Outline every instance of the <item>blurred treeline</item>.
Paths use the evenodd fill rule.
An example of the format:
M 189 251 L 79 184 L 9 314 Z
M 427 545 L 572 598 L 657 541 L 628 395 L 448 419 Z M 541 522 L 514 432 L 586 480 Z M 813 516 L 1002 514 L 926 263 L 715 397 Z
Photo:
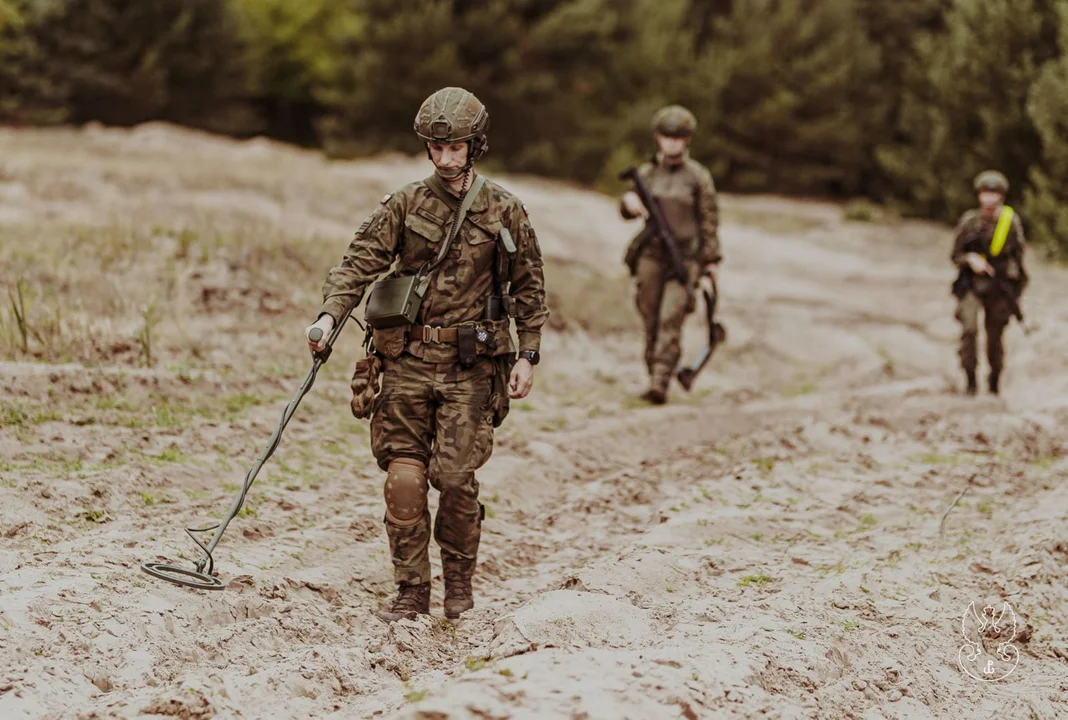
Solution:
M 743 192 L 760 191 L 835 197 L 867 197 L 908 214 L 951 220 L 974 202 L 970 179 L 985 167 L 1001 168 L 1012 182 L 1011 201 L 1024 212 L 1031 238 L 1068 252 L 1068 214 L 1058 200 L 1068 192 L 1068 0 L 0 0 L 0 122 L 23 124 L 101 122 L 124 125 L 160 118 L 242 137 L 263 134 L 349 156 L 388 150 L 419 151 L 410 127 L 420 101 L 439 86 L 462 85 L 475 92 L 491 109 L 491 158 L 508 170 L 568 178 L 610 189 L 617 171 L 650 153 L 649 118 L 662 103 L 681 102 L 694 110 L 701 122 L 692 153 L 711 167 L 719 188 Z

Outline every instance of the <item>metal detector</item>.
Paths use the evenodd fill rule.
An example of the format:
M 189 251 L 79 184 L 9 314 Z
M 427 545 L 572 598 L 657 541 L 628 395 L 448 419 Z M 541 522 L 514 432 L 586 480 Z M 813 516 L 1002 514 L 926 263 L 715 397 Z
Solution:
M 214 562 L 212 554 L 231 520 L 238 514 L 259 471 L 278 447 L 282 433 L 303 397 L 310 391 L 320 368 L 329 358 L 334 344 L 350 314 L 351 310 L 344 314 L 333 329 L 323 350 L 313 352 L 313 364 L 307 376 L 292 399 L 285 408 L 279 425 L 247 474 L 241 488 L 221 522 L 202 528 L 186 528 L 186 532 L 202 552 L 202 557 L 196 564 L 195 569 L 183 568 L 172 564 L 155 562 L 142 563 L 141 569 L 152 576 L 176 584 L 202 590 L 222 590 L 227 585 L 214 575 Z M 308 340 L 318 343 L 323 337 L 322 329 L 314 328 L 309 332 Z M 209 544 L 205 545 L 197 536 L 214 531 Z

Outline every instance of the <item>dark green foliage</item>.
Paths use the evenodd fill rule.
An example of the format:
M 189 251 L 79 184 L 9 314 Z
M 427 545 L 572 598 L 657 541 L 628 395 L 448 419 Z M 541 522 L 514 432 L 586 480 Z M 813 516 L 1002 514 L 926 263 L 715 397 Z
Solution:
M 44 13 L 30 0 L 0 0 L 0 122 L 19 124 L 50 124 L 64 121 L 68 116 L 68 101 L 64 87 L 47 68 L 49 57 L 31 32 L 35 24 L 43 19 Z
M 266 134 L 299 143 L 313 145 L 321 142 L 316 124 L 325 112 L 324 103 L 345 72 L 347 48 L 365 31 L 364 18 L 349 0 L 232 0 L 240 32 L 240 43 L 245 52 L 243 59 L 248 84 L 247 93 L 256 108 Z
M 1043 66 L 1029 92 L 1027 112 L 1039 138 L 1042 150 L 1039 156 L 1033 158 L 1029 174 L 1030 186 L 1023 193 L 1028 216 L 1031 240 L 1043 246 L 1060 259 L 1068 258 L 1068 205 L 1065 201 L 1068 196 L 1068 54 L 1060 56 Z M 1059 46 L 1068 50 L 1068 5 L 1062 5 L 1059 9 Z
M 951 221 L 973 202 L 970 180 L 981 168 L 1000 168 L 1012 181 L 1011 201 L 1022 210 L 1030 237 L 1047 246 L 1068 248 L 1068 215 L 1059 208 L 1068 191 L 1068 21 L 1066 0 L 404 0 L 0 0 L 0 122 L 21 124 L 99 121 L 125 125 L 158 118 L 245 136 L 257 133 L 323 148 L 335 155 L 422 151 L 410 128 L 419 103 L 446 84 L 474 90 L 491 111 L 489 162 L 498 168 L 549 175 L 616 191 L 618 171 L 652 154 L 649 120 L 658 106 L 678 102 L 692 108 L 700 122 L 691 153 L 712 168 L 720 189 L 868 198 L 906 213 Z
M 776 189 L 780 191 L 819 194 L 855 194 L 863 190 L 861 182 L 867 161 L 867 138 L 872 135 L 879 65 L 878 51 L 868 43 L 856 14 L 854 0 L 752 0 L 736 3 L 732 15 L 719 20 L 712 46 L 698 59 L 701 87 L 717 89 L 717 103 L 703 114 L 716 122 L 695 142 L 695 152 L 711 159 L 725 185 L 744 190 Z M 702 100 L 695 87 L 694 100 Z
M 42 116 L 78 122 L 96 120 L 106 123 L 127 125 L 158 118 L 220 130 L 233 129 L 226 121 L 233 102 L 244 86 L 236 29 L 227 5 L 209 0 L 17 0 L 22 9 L 20 25 L 11 35 L 17 44 L 12 61 L 16 67 L 20 90 L 6 109 L 5 116 L 14 120 L 30 120 Z
M 945 18 L 947 32 L 919 37 L 918 54 L 920 74 L 906 88 L 898 130 L 902 133 L 897 143 L 881 145 L 879 155 L 881 167 L 896 183 L 907 207 L 921 214 L 952 221 L 975 201 L 969 180 L 988 166 L 1002 170 L 1018 191 L 1039 151 L 1038 137 L 1026 112 L 1026 100 L 1041 63 L 1050 58 L 1055 45 L 1047 40 L 1056 23 L 1051 14 L 1051 0 L 956 0 Z

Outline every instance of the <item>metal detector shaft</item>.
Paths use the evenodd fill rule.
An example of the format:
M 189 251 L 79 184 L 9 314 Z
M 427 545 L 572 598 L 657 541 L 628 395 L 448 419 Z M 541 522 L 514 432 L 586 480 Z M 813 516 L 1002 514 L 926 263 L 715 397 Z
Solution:
M 213 552 L 230 522 L 240 510 L 247 494 L 259 471 L 277 448 L 284 430 L 300 402 L 313 385 L 319 369 L 329 358 L 333 344 L 340 334 L 350 313 L 345 313 L 333 329 L 323 351 L 314 351 L 312 368 L 290 402 L 284 410 L 281 422 L 247 475 L 242 489 L 234 499 L 225 517 L 219 524 L 210 544 L 205 549 L 206 555 L 197 565 L 198 571 L 202 571 L 210 561 Z M 315 343 L 322 338 L 322 330 L 314 327 L 309 333 L 308 339 Z
M 676 376 L 680 383 L 687 391 L 691 390 L 696 377 L 703 369 L 708 362 L 718 346 L 726 340 L 726 330 L 724 326 L 715 320 L 715 312 L 718 295 L 718 288 L 713 278 L 711 282 L 713 291 L 703 290 L 703 294 L 709 335 L 709 342 L 691 365 L 678 370 Z
M 206 555 L 197 565 L 197 570 L 201 572 L 210 561 L 212 554 L 231 520 L 240 512 L 248 491 L 262 467 L 270 457 L 279 444 L 281 435 L 303 397 L 311 389 L 320 366 L 326 361 L 317 355 L 309 373 L 293 398 L 284 410 L 281 422 L 253 465 L 248 474 L 241 490 L 235 498 L 222 521 L 216 526 L 216 530 L 210 543 L 205 550 Z M 314 342 L 314 338 L 308 337 Z
M 203 528 L 187 528 L 186 532 L 201 550 L 203 554 L 194 571 L 160 563 L 143 563 L 142 569 L 153 576 L 178 584 L 201 589 L 221 589 L 224 585 L 214 577 L 213 553 L 232 519 L 238 514 L 259 471 L 277 448 L 284 430 L 300 402 L 313 385 L 320 367 L 328 360 L 333 347 L 351 313 L 351 309 L 345 312 L 332 330 L 323 350 L 313 351 L 313 364 L 308 374 L 292 399 L 284 409 L 281 422 L 247 474 L 241 488 L 223 519 L 219 523 Z M 309 341 L 317 343 L 322 339 L 323 333 L 319 328 L 313 328 L 308 335 Z M 197 538 L 196 534 L 214 531 L 211 541 L 206 545 Z

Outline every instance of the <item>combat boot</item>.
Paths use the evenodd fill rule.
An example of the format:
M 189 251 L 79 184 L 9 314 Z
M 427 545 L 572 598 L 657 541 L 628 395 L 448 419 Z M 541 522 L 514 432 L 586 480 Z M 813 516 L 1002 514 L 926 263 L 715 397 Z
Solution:
M 473 567 L 465 567 L 467 563 L 455 565 L 449 562 L 444 569 L 445 590 L 444 605 L 445 618 L 456 619 L 464 612 L 474 607 L 471 577 L 473 573 Z
M 419 614 L 430 614 L 430 598 L 431 590 L 430 583 L 413 584 L 401 583 L 398 588 L 398 593 L 391 606 L 388 610 L 383 609 L 377 612 L 378 617 L 387 623 L 402 619 L 414 619 Z
M 666 403 L 667 399 L 667 394 L 665 391 L 658 388 L 649 388 L 641 397 L 641 399 L 656 405 L 661 405 Z
M 998 395 L 999 393 L 999 381 L 1000 371 L 991 371 L 988 379 L 989 383 L 989 390 L 991 394 Z
M 969 395 L 975 395 L 977 391 L 977 383 L 975 370 L 966 370 L 967 384 L 966 393 Z

